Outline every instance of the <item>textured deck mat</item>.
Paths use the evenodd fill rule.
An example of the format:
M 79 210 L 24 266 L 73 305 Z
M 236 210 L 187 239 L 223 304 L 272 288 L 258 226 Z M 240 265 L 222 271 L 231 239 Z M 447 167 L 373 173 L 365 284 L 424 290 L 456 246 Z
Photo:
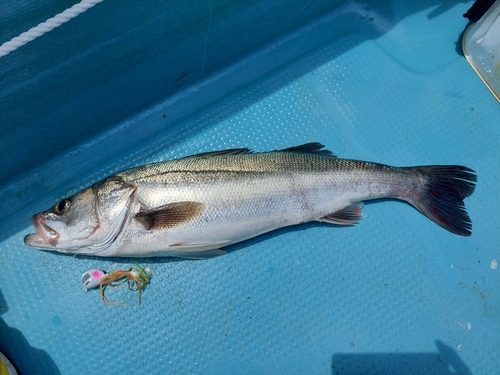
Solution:
M 0 222 L 2 236 L 0 246 L 0 349 L 23 374 L 78 374 L 91 373 L 178 374 L 191 373 L 216 374 L 497 374 L 500 368 L 499 307 L 500 218 L 499 172 L 500 168 L 500 106 L 454 47 L 466 23 L 461 18 L 467 3 L 443 8 L 435 7 L 415 13 L 381 33 L 353 27 L 341 33 L 335 23 L 349 11 L 349 6 L 280 47 L 285 52 L 295 43 L 305 43 L 331 29 L 333 35 L 318 48 L 170 128 L 161 129 L 153 138 L 103 165 L 97 165 L 67 185 L 59 186 L 60 172 L 91 152 L 105 152 L 106 142 L 129 141 L 133 134 L 125 132 L 104 137 L 86 150 L 43 169 L 37 178 L 53 182 L 53 189 L 30 206 Z M 108 298 L 128 304 L 120 307 L 104 306 L 97 291 L 83 291 L 79 278 L 90 268 L 111 269 L 130 266 L 127 259 L 103 259 L 43 252 L 24 246 L 22 237 L 32 230 L 28 217 L 88 184 L 127 166 L 217 149 L 247 147 L 260 151 L 281 148 L 317 140 L 341 157 L 370 160 L 396 165 L 462 164 L 478 172 L 477 191 L 465 202 L 473 223 L 473 235 L 467 239 L 445 232 L 407 204 L 390 201 L 368 203 L 363 210 L 367 217 L 354 227 L 339 228 L 321 223 L 287 228 L 229 247 L 229 255 L 204 261 L 186 261 L 165 258 L 136 260 L 152 269 L 153 277 L 137 306 L 137 295 L 124 288 L 108 291 Z M 155 123 L 170 110 L 167 102 L 128 120 L 135 128 Z M 357 17 L 371 18 L 383 30 L 385 17 L 357 9 Z M 280 50 L 254 61 L 272 61 Z M 35 194 L 36 189 L 29 186 L 19 194 Z

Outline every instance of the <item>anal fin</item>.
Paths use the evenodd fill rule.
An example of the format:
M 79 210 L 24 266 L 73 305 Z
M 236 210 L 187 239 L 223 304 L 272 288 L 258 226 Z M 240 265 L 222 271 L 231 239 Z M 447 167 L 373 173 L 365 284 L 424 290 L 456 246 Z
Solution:
M 319 219 L 318 221 L 332 224 L 341 225 L 354 225 L 358 223 L 362 219 L 365 217 L 362 213 L 362 209 L 364 205 L 362 202 L 356 202 L 338 211 Z

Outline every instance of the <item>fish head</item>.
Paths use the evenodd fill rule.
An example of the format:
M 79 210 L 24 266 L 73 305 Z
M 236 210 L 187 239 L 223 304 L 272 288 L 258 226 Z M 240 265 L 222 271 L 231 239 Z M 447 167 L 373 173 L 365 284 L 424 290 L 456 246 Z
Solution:
M 50 250 L 65 253 L 74 253 L 102 255 L 115 245 L 123 230 L 129 214 L 136 188 L 126 183 L 120 178 L 110 178 L 96 184 L 68 198 L 61 200 L 48 210 L 34 215 L 32 220 L 37 233 L 28 234 L 24 239 L 25 244 L 43 250 Z

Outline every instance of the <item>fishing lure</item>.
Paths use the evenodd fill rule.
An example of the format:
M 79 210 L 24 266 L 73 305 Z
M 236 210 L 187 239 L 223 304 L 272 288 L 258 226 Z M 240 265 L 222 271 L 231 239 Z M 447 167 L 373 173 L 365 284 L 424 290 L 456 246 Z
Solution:
M 85 272 L 81 278 L 81 282 L 86 290 L 99 287 L 102 301 L 106 304 L 111 305 L 123 305 L 122 303 L 112 302 L 107 299 L 105 295 L 105 289 L 109 286 L 115 288 L 120 287 L 126 280 L 129 290 L 138 291 L 138 303 L 141 304 L 141 292 L 149 282 L 152 276 L 152 271 L 147 267 L 143 268 L 136 264 L 127 270 L 115 270 L 109 273 L 103 271 L 98 269 L 93 269 Z

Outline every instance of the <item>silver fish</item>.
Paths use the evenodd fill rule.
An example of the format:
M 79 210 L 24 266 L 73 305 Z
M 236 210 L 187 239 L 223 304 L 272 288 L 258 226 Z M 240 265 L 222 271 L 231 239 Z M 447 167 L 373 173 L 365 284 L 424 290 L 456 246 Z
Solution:
M 384 198 L 392 198 L 408 202 L 431 220 L 451 232 L 463 236 L 470 236 L 472 225 L 462 200 L 473 193 L 477 179 L 474 170 L 461 166 L 438 166 L 394 167 L 382 164 L 338 158 L 317 142 L 277 151 L 254 153 L 245 148 L 199 154 L 178 159 L 141 166 L 123 171 L 97 183 L 71 197 L 62 200 L 49 210 L 35 215 L 33 221 L 37 233 L 27 235 L 24 240 L 25 244 L 44 250 L 109 257 L 142 257 L 171 256 L 192 259 L 202 259 L 225 254 L 220 248 L 284 227 L 314 221 L 343 225 L 354 225 L 364 217 L 362 213 L 363 201 Z

